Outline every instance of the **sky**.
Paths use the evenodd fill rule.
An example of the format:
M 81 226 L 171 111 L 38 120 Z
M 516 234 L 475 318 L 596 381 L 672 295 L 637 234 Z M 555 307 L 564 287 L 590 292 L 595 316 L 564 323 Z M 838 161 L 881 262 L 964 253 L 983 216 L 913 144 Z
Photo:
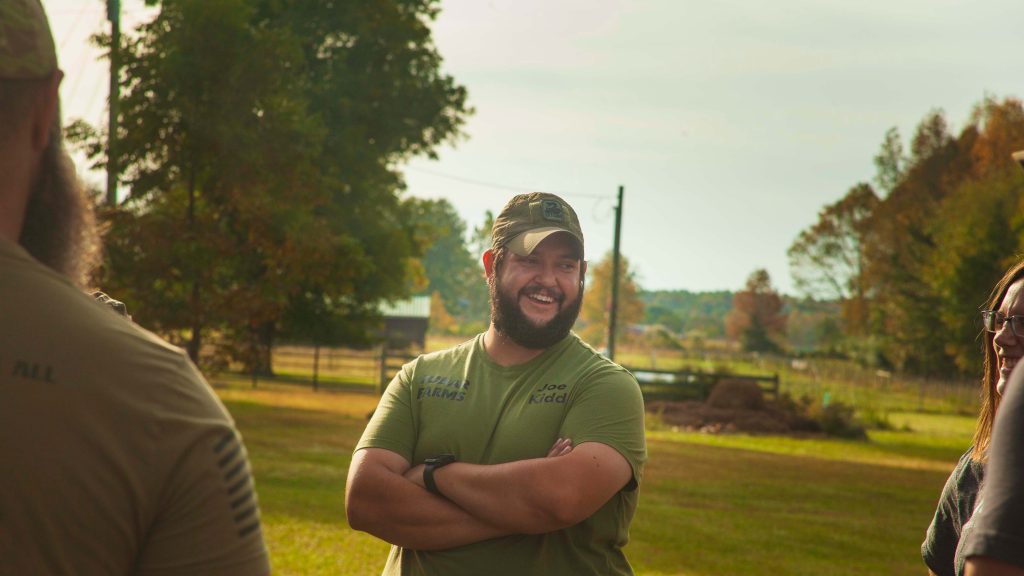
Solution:
M 596 260 L 612 249 L 617 188 L 624 187 L 621 247 L 644 289 L 738 290 L 754 269 L 765 268 L 780 291 L 796 295 L 785 253 L 800 231 L 814 224 L 820 209 L 842 197 L 855 183 L 874 179 L 873 159 L 888 128 L 897 127 L 906 141 L 929 110 L 942 108 L 954 133 L 965 124 L 973 108 L 985 95 L 1024 97 L 1024 2 L 1015 0 L 749 0 L 441 0 L 441 13 L 431 27 L 446 72 L 467 88 L 474 113 L 467 121 L 462 140 L 440 149 L 437 161 L 419 157 L 403 167 L 410 196 L 449 199 L 471 230 L 518 192 L 545 191 L 562 195 L 579 213 L 589 260 Z M 107 26 L 104 0 L 45 0 L 66 77 L 62 87 L 65 119 L 81 118 L 98 125 L 106 122 L 107 65 L 87 37 Z M 140 0 L 123 0 L 123 31 L 153 16 Z M 103 175 L 87 176 L 102 184 Z

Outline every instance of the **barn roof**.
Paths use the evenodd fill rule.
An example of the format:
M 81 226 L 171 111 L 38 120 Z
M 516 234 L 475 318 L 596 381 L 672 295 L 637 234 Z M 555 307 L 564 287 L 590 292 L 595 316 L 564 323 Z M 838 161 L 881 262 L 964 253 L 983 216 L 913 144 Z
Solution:
M 392 317 L 415 318 L 430 318 L 430 296 L 425 296 L 415 296 L 409 299 L 397 301 L 393 303 L 385 303 L 381 304 L 380 309 L 382 314 L 385 318 Z

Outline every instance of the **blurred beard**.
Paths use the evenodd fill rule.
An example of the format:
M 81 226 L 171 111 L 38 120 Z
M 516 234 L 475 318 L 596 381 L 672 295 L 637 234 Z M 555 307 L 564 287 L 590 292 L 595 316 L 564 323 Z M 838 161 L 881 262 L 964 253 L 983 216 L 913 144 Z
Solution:
M 93 270 L 100 260 L 100 240 L 95 218 L 93 202 L 87 196 L 76 174 L 71 160 L 63 146 L 63 137 L 58 119 L 51 129 L 49 143 L 43 153 L 40 169 L 29 198 L 19 243 L 30 254 L 40 262 L 68 278 L 80 287 L 85 287 Z
M 518 303 L 518 297 L 523 291 L 515 295 L 506 294 L 502 291 L 497 279 L 496 271 L 488 280 L 491 308 L 491 321 L 498 332 L 524 348 L 533 350 L 546 349 L 558 343 L 568 335 L 579 314 L 585 287 L 581 283 L 579 293 L 574 301 L 567 304 L 563 300 L 559 311 L 551 320 L 540 326 L 533 323 L 522 311 Z

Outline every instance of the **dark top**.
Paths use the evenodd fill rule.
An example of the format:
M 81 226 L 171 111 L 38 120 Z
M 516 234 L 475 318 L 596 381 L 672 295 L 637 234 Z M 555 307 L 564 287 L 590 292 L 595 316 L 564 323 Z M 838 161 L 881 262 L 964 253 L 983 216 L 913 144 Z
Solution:
M 943 488 L 933 520 L 927 531 L 926 538 L 921 547 L 922 558 L 930 570 L 939 576 L 955 576 L 958 572 L 957 563 L 962 568 L 963 560 L 957 561 L 957 549 L 961 539 L 969 529 L 969 522 L 974 511 L 984 473 L 982 464 L 971 459 L 969 449 L 962 456 Z
M 983 503 L 979 505 L 974 523 L 974 530 L 965 540 L 961 555 L 965 558 L 976 555 L 985 556 L 1024 568 L 1024 369 L 1016 369 L 1011 376 L 1006 393 L 997 413 L 989 455 L 988 476 L 982 493 Z

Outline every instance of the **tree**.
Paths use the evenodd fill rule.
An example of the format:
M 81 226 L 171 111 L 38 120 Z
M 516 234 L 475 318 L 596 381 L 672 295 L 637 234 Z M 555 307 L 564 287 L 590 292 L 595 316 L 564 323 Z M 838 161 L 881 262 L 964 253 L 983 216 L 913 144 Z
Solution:
M 923 280 L 929 273 L 929 261 L 935 245 L 931 224 L 944 198 L 970 172 L 961 144 L 948 133 L 945 119 L 942 111 L 932 111 L 921 121 L 912 140 L 911 154 L 905 174 L 889 195 L 877 205 L 868 224 L 871 232 L 865 245 L 865 281 L 872 286 L 872 331 L 882 335 L 882 344 L 886 360 L 901 369 L 927 374 L 947 373 L 951 365 L 940 338 L 936 338 L 934 327 L 935 312 L 941 304 L 941 299 Z
M 1024 177 L 1008 156 L 1024 142 L 1024 110 L 1019 100 L 1008 99 L 1001 103 L 987 97 L 976 109 L 972 116 L 970 153 L 974 177 L 963 182 L 951 192 L 937 212 L 931 228 L 936 242 L 925 281 L 944 303 L 935 313 L 941 325 L 946 354 L 951 356 L 962 373 L 975 373 L 980 362 L 976 337 L 980 328 L 976 314 L 992 288 L 1008 267 L 1016 263 L 1024 249 Z
M 757 269 L 749 276 L 744 289 L 734 295 L 733 308 L 725 318 L 726 333 L 730 338 L 740 341 L 744 350 L 755 352 L 779 352 L 781 348 L 780 342 L 785 333 L 787 316 L 783 312 L 783 300 L 772 285 L 768 272 L 763 269 Z
M 466 226 L 448 200 L 415 200 L 415 212 L 413 219 L 419 241 L 425 248 L 422 263 L 427 282 L 424 293 L 439 293 L 445 310 L 453 316 L 453 330 L 462 325 L 481 330 L 486 323 L 488 311 L 487 304 L 488 292 L 479 260 L 473 256 L 467 247 L 466 238 Z
M 302 81 L 294 81 L 288 70 L 300 68 L 290 38 L 250 25 L 255 9 L 241 0 L 212 3 L 182 0 L 164 4 L 158 17 L 124 38 L 124 72 L 121 107 L 119 161 L 132 192 L 125 204 L 108 215 L 112 240 L 104 284 L 131 300 L 146 324 L 173 336 L 186 329 L 189 355 L 198 360 L 206 329 L 217 326 L 219 336 L 228 336 L 220 348 L 255 362 L 249 344 L 270 319 L 280 316 L 288 289 L 326 264 L 321 250 L 309 251 L 323 223 L 305 221 L 305 213 L 325 204 L 313 184 L 313 156 L 323 132 L 304 107 Z
M 472 255 L 479 261 L 483 253 L 491 247 L 492 233 L 495 217 L 491 210 L 486 210 L 483 223 L 472 231 L 468 245 Z
M 581 309 L 579 335 L 586 341 L 595 346 L 602 346 L 607 343 L 608 321 L 611 308 L 613 255 L 609 250 L 602 259 L 588 268 L 588 279 L 584 298 Z M 639 297 L 639 289 L 636 282 L 636 276 L 626 256 L 620 256 L 620 275 L 618 297 L 616 340 L 622 342 L 630 325 L 642 322 L 644 317 L 644 306 Z
M 945 375 L 977 371 L 977 310 L 994 283 L 1024 247 L 1024 201 L 1024 183 L 1008 155 L 1024 142 L 1024 108 L 1019 100 L 987 98 L 976 107 L 966 126 L 954 138 L 941 111 L 932 111 L 922 119 L 911 140 L 909 156 L 904 158 L 897 131 L 888 131 L 876 159 L 878 186 L 887 192 L 857 225 L 861 264 L 859 274 L 870 308 L 864 337 L 853 343 L 867 347 L 857 353 L 868 361 L 926 375 Z M 822 262 L 807 257 L 813 235 L 805 230 L 789 255 L 805 258 L 804 264 Z M 831 272 L 842 267 L 833 262 L 809 269 Z M 822 215 L 833 213 L 851 194 L 823 210 Z M 851 326 L 847 321 L 843 330 L 849 337 Z
M 467 113 L 465 90 L 439 71 L 440 61 L 427 24 L 437 15 L 437 2 L 278 2 L 274 0 L 165 0 L 157 17 L 126 37 L 119 159 L 132 195 L 108 217 L 114 242 L 103 283 L 131 303 L 148 325 L 172 335 L 186 330 L 189 353 L 197 359 L 206 332 L 225 339 L 213 343 L 223 350 L 269 370 L 269 346 L 282 327 L 295 334 L 335 333 L 360 342 L 376 322 L 376 302 L 408 295 L 420 248 L 410 221 L 415 206 L 398 195 L 404 185 L 398 166 L 413 155 L 433 156 L 436 145 L 455 139 Z M 101 140 L 94 137 L 87 146 L 98 163 L 103 164 Z M 351 323 L 345 331 L 328 330 L 341 316 Z
M 431 293 L 430 310 L 430 324 L 429 329 L 432 334 L 439 334 L 446 335 L 454 333 L 458 327 L 456 320 L 447 312 L 442 296 L 437 290 Z
M 645 311 L 644 323 L 651 325 L 663 325 L 680 335 L 687 336 L 698 334 L 706 338 L 724 338 L 724 328 L 722 320 L 732 307 L 733 293 L 728 291 L 719 291 L 695 293 L 684 290 L 640 292 Z
M 896 127 L 892 127 L 886 133 L 878 154 L 874 158 L 874 163 L 876 167 L 876 174 L 875 181 L 881 191 L 887 195 L 892 191 L 903 177 L 907 160 L 904 155 L 903 147 L 899 132 Z
M 879 201 L 870 185 L 861 182 L 849 190 L 842 199 L 822 209 L 815 225 L 802 231 L 788 251 L 791 271 L 797 288 L 810 297 L 839 300 L 847 334 L 863 335 L 867 329 L 868 286 L 864 275 L 865 249 L 870 231 L 870 219 Z

